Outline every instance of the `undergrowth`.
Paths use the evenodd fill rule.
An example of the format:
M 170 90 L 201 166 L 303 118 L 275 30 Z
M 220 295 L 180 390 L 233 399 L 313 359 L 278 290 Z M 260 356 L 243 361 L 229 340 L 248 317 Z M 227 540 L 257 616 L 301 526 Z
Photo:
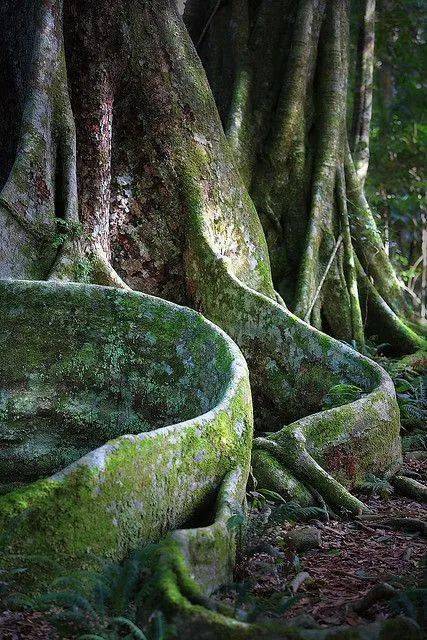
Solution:
M 42 612 L 46 618 L 58 631 L 62 636 L 71 637 L 77 640 L 165 640 L 171 629 L 168 629 L 161 611 L 154 611 L 148 620 L 148 629 L 142 630 L 137 624 L 140 605 L 144 602 L 141 593 L 144 574 L 156 545 L 150 545 L 136 552 L 121 564 L 115 563 L 106 564 L 100 573 L 81 571 L 60 578 L 53 582 L 50 591 L 31 597 L 13 592 L 13 574 L 28 570 L 23 566 L 8 572 L 8 582 L 3 582 L 2 600 L 5 606 L 12 609 Z M 23 565 L 27 558 L 22 558 Z M 33 558 L 28 558 L 30 565 Z
M 376 344 L 375 337 L 366 343 L 362 352 L 369 357 L 376 361 L 388 372 L 395 386 L 397 400 L 400 412 L 401 424 L 402 447 L 404 452 L 419 450 L 427 450 L 427 371 L 425 367 L 421 370 L 422 364 L 422 354 L 417 367 L 400 359 L 386 357 L 383 353 L 389 345 L 385 344 Z M 323 402 L 323 408 L 326 409 L 341 405 L 358 399 L 362 394 L 360 389 L 352 385 L 338 384 L 330 389 Z
M 395 387 L 397 400 L 400 410 L 402 443 L 403 451 L 423 450 L 427 450 L 427 371 L 420 372 L 416 370 L 410 365 L 402 367 L 399 361 L 382 358 L 378 362 L 384 367 L 391 377 Z
M 362 482 L 357 486 L 361 491 L 369 495 L 377 495 L 382 498 L 386 498 L 390 496 L 394 491 L 393 486 L 384 478 L 377 477 L 373 474 L 367 474 Z

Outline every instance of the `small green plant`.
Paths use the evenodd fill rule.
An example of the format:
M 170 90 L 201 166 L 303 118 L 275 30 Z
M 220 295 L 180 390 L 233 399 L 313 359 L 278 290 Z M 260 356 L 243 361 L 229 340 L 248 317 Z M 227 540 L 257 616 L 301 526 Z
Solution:
M 378 477 L 372 474 L 367 474 L 364 480 L 360 483 L 359 487 L 363 492 L 375 495 L 378 495 L 384 498 L 390 496 L 393 492 L 393 487 L 386 479 Z
M 273 512 L 271 518 L 275 523 L 281 523 L 286 521 L 297 522 L 305 522 L 316 519 L 321 520 L 325 518 L 325 513 L 324 509 L 316 506 L 303 506 L 295 501 L 289 501 L 278 506 Z
M 248 623 L 253 623 L 266 616 L 281 616 L 299 601 L 299 596 L 295 596 L 287 589 L 285 593 L 281 592 L 276 592 L 267 596 L 262 596 L 256 595 L 253 591 L 253 584 L 249 581 L 243 581 L 225 585 L 219 589 L 217 593 L 228 594 L 234 594 L 233 612 L 233 616 L 238 620 Z
M 276 524 L 288 521 L 293 522 L 305 522 L 317 519 L 321 520 L 325 519 L 325 512 L 324 508 L 313 506 L 303 506 L 296 501 L 287 501 L 279 494 L 273 491 L 266 489 L 260 488 L 256 491 L 252 491 L 248 495 L 251 499 L 251 509 L 256 509 L 268 515 L 263 525 L 268 526 L 269 522 Z
M 56 218 L 56 225 L 57 229 L 55 234 L 53 235 L 52 242 L 53 246 L 56 248 L 60 247 L 66 240 L 70 240 L 78 238 L 82 236 L 83 232 L 83 228 L 82 224 L 78 221 L 62 219 L 63 218 Z
M 245 523 L 246 519 L 246 517 L 242 510 L 238 510 L 240 511 L 237 511 L 228 519 L 227 524 L 227 528 L 230 532 L 231 531 L 238 529 Z
M 427 388 L 426 381 L 420 375 L 411 383 L 404 379 L 400 378 L 395 380 L 396 394 L 401 416 L 402 426 L 407 429 L 423 428 L 427 428 Z
M 361 398 L 363 394 L 361 388 L 352 384 L 340 383 L 330 388 L 323 400 L 322 407 L 324 409 L 329 409 L 353 402 Z
M 402 448 L 405 453 L 411 451 L 427 450 L 427 434 L 425 431 L 417 430 L 408 435 L 403 437 L 402 440 Z
M 15 597 L 16 604 L 31 610 L 45 612 L 47 619 L 57 628 L 60 633 L 71 634 L 79 640 L 164 640 L 166 636 L 166 624 L 160 611 L 154 612 L 150 618 L 149 624 L 150 630 L 148 636 L 137 624 L 137 604 L 140 600 L 141 579 L 156 545 L 150 545 L 135 553 L 121 564 L 107 564 L 99 574 L 88 572 L 81 572 L 60 578 L 53 583 L 52 591 L 27 599 Z

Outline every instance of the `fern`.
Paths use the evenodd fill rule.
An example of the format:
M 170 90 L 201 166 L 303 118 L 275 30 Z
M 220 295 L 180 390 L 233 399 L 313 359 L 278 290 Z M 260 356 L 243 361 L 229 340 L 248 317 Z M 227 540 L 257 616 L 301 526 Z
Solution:
M 416 431 L 411 434 L 402 438 L 402 447 L 404 452 L 407 452 L 417 450 L 427 450 L 427 433 L 420 431 Z
M 56 627 L 59 632 L 62 632 L 68 636 L 69 632 L 73 634 L 77 633 L 101 633 L 102 626 L 99 620 L 95 620 L 89 619 L 87 615 L 77 608 L 66 609 L 55 608 L 52 612 L 50 611 L 46 612 L 46 618 Z
M 325 514 L 324 510 L 321 508 L 313 506 L 301 506 L 297 501 L 290 501 L 278 506 L 273 512 L 271 517 L 273 521 L 278 522 L 291 521 L 295 522 L 302 521 L 306 521 L 324 518 Z
M 124 637 L 122 628 L 126 628 L 126 640 L 165 640 L 166 628 L 162 614 L 158 611 L 151 618 L 156 629 L 149 639 L 135 623 L 136 600 L 138 600 L 142 573 L 146 569 L 155 549 L 155 545 L 150 545 L 133 555 L 121 565 L 117 564 L 106 564 L 99 574 L 83 571 L 60 578 L 53 583 L 55 590 L 25 600 L 26 608 L 46 612 L 48 618 L 60 632 L 69 633 L 81 640 L 118 640 Z
M 360 483 L 359 488 L 363 491 L 367 493 L 375 494 L 379 495 L 383 497 L 387 497 L 393 493 L 393 488 L 391 484 L 386 480 L 378 477 L 372 474 L 367 474 L 363 482 Z
M 427 379 L 426 375 L 421 375 L 410 366 L 401 367 L 400 362 L 383 358 L 379 360 L 380 364 L 384 367 L 391 377 L 395 386 L 398 405 L 400 410 L 402 427 L 406 430 L 419 429 L 426 429 L 427 423 Z
M 116 617 L 112 619 L 113 623 L 119 626 L 125 626 L 129 629 L 131 633 L 131 637 L 137 640 L 148 640 L 146 635 L 131 621 L 123 617 Z
M 407 429 L 412 428 L 423 428 L 427 423 L 427 410 L 416 400 L 407 397 L 406 394 L 403 396 L 398 394 L 397 398 L 400 410 L 402 426 Z

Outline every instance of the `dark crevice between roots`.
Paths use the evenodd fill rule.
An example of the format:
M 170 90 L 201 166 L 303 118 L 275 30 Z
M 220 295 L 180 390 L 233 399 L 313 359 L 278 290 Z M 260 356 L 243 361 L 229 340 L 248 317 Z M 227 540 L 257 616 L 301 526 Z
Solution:
M 182 526 L 183 529 L 194 529 L 202 527 L 209 527 L 215 522 L 216 509 L 220 488 L 217 488 L 209 494 L 202 504 L 186 522 Z

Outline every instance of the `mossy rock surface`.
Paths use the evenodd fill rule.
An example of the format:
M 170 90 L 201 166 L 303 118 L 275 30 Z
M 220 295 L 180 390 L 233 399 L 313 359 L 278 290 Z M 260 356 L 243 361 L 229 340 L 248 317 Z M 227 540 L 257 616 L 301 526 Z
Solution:
M 119 559 L 143 541 L 155 540 L 189 520 L 218 490 L 225 475 L 240 465 L 248 473 L 252 435 L 252 409 L 247 368 L 241 353 L 230 338 L 196 312 L 146 295 L 87 285 L 13 281 L 1 281 L 0 285 L 1 417 L 0 479 L 4 494 L 0 499 L 0 527 L 3 532 L 11 528 L 9 552 L 50 557 L 54 562 L 43 578 L 34 570 L 22 580 L 44 582 L 69 568 L 96 566 L 104 558 Z M 9 492 L 7 486 L 23 484 Z

